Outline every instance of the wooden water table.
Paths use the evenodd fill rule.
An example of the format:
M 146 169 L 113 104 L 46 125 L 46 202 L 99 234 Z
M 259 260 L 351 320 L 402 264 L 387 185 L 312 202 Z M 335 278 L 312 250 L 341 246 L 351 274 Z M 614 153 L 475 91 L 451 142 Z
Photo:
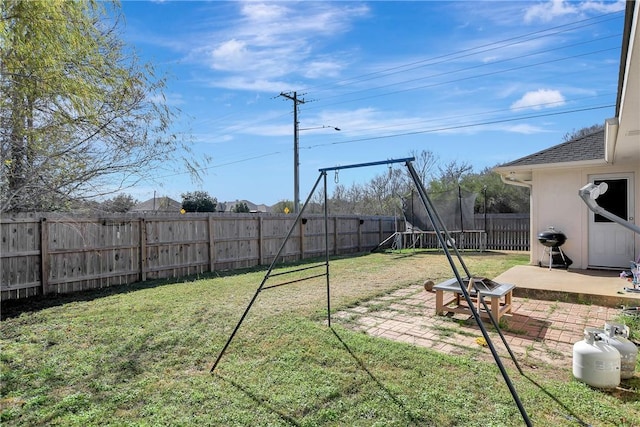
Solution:
M 499 322 L 503 314 L 511 312 L 512 302 L 512 292 L 515 287 L 513 284 L 500 284 L 485 278 L 477 277 L 472 279 L 479 292 L 469 286 L 469 280 L 465 278 L 463 282 L 481 315 L 487 315 L 479 299 L 490 300 L 488 307 L 496 322 Z M 467 305 L 461 288 L 456 278 L 451 279 L 433 286 L 433 289 L 436 293 L 436 314 L 443 315 L 449 312 L 455 313 L 472 314 L 470 309 Z M 454 294 L 449 300 L 445 301 L 445 293 Z

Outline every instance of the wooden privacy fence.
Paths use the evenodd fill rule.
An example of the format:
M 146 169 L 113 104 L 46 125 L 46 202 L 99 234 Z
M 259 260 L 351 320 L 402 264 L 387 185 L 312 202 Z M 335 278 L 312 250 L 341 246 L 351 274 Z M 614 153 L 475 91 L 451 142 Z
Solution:
M 474 230 L 449 230 L 456 242 L 456 246 L 461 249 L 490 250 L 510 250 L 527 251 L 530 247 L 530 214 L 487 214 L 485 218 L 484 214 L 475 214 L 474 219 Z M 412 233 L 403 233 L 403 247 L 438 248 L 439 244 L 437 236 L 432 232 Z
M 475 224 L 476 228 L 486 230 L 486 245 L 488 250 L 509 250 L 526 251 L 530 250 L 530 215 L 527 213 L 523 214 L 487 214 L 486 219 L 486 228 L 484 215 L 475 215 Z
M 113 216 L 101 218 L 81 218 L 56 216 L 29 218 L 1 218 L 0 259 L 1 263 L 0 288 L 2 301 L 44 294 L 66 293 L 154 279 L 185 276 L 191 274 L 256 266 L 270 263 L 295 219 L 289 215 L 239 214 L 216 213 L 173 216 Z M 511 250 L 529 250 L 529 214 L 491 214 L 475 216 L 476 230 L 453 234 L 464 249 Z M 361 252 L 375 247 L 398 229 L 392 217 L 330 216 L 328 236 L 331 255 Z M 283 250 L 283 261 L 293 261 L 324 255 L 324 216 L 310 215 L 302 219 Z M 425 234 L 420 237 L 418 247 L 434 248 L 439 246 L 435 235 Z M 416 237 L 404 234 L 404 247 L 410 246 L 409 241 Z
M 1 218 L 0 223 L 1 232 L 0 253 L 1 268 L 0 287 L 2 301 L 46 294 L 67 293 L 160 278 L 177 277 L 209 271 L 242 268 L 271 263 L 295 219 L 292 215 L 211 213 L 174 216 L 113 216 L 101 218 L 87 218 L 55 216 L 31 218 Z M 397 230 L 394 217 L 330 216 L 328 226 L 330 255 L 354 253 L 369 250 Z M 292 234 L 283 251 L 283 261 L 293 261 L 323 255 L 325 251 L 324 215 L 309 215 L 303 218 Z

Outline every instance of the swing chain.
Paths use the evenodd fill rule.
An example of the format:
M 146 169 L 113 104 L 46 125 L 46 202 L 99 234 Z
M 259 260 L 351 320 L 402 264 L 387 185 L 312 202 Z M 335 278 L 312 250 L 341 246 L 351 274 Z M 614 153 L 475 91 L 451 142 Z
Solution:
M 339 183 L 339 170 L 335 170 L 334 179 L 334 183 L 337 184 Z

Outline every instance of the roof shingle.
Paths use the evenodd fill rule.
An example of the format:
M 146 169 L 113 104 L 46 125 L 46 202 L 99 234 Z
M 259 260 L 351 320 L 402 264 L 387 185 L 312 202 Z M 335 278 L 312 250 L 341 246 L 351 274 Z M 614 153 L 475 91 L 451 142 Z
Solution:
M 583 161 L 604 159 L 605 154 L 604 149 L 604 130 L 600 130 L 593 133 L 560 144 L 502 165 L 499 167 L 512 166 L 523 166 Z

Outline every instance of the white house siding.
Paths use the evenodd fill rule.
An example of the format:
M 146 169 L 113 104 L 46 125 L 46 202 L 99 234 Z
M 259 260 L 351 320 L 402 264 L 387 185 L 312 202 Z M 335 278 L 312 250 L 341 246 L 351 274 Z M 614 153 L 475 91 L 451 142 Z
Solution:
M 562 246 L 563 251 L 574 261 L 571 268 L 584 269 L 588 268 L 588 243 L 589 235 L 588 231 L 589 211 L 587 207 L 578 195 L 578 190 L 589 182 L 589 175 L 624 173 L 632 173 L 634 184 L 634 203 L 635 209 L 634 222 L 640 225 L 640 163 L 623 165 L 608 165 L 600 167 L 548 168 L 533 170 L 532 181 L 531 250 L 531 264 L 537 264 L 544 251 L 544 247 L 537 242 L 537 234 L 551 225 L 567 234 L 568 241 Z M 635 249 L 636 257 L 640 249 L 640 235 L 635 235 Z
M 556 170 L 536 171 L 533 175 L 533 204 L 531 236 L 532 248 L 532 262 L 536 264 L 544 252 L 544 246 L 537 242 L 537 234 L 551 226 L 565 233 L 568 240 L 562 247 L 563 251 L 573 260 L 575 264 L 579 264 L 582 231 L 581 226 L 581 221 L 569 212 L 580 212 L 581 202 L 577 192 L 581 185 L 581 179 L 582 175 L 580 170 L 564 170 Z

